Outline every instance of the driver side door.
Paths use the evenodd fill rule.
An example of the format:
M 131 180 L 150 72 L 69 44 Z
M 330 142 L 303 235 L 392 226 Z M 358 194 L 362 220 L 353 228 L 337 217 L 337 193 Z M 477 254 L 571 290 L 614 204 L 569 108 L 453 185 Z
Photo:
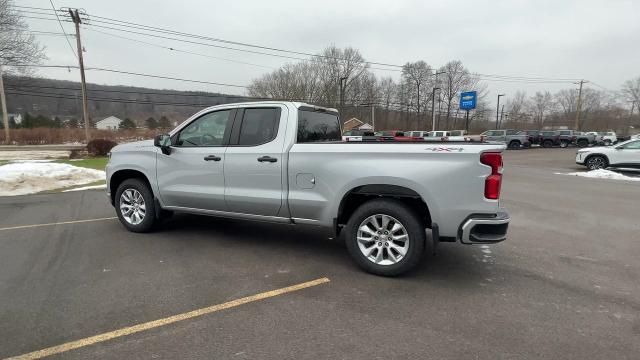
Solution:
M 235 109 L 226 109 L 206 113 L 195 119 L 171 136 L 171 152 L 168 156 L 160 152 L 157 155 L 157 178 L 160 195 L 165 207 L 223 211 L 227 210 L 224 194 L 224 159 L 235 114 Z

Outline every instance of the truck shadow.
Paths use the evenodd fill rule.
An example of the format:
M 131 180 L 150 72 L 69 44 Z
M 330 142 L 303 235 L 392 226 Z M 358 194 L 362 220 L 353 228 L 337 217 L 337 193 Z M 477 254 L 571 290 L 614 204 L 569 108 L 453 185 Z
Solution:
M 173 241 L 188 242 L 205 242 L 207 246 L 238 250 L 281 260 L 293 268 L 300 267 L 317 269 L 328 276 L 339 276 L 346 273 L 352 276 L 372 276 L 363 272 L 357 267 L 348 254 L 342 238 L 332 238 L 330 231 L 310 226 L 296 226 L 183 214 L 179 214 L 162 224 L 158 232 L 162 234 L 166 233 Z M 474 284 L 484 279 L 491 270 L 492 260 L 487 258 L 480 247 L 463 245 L 456 243 L 440 243 L 435 254 L 430 250 L 425 252 L 423 261 L 415 270 L 397 278 L 412 281 L 436 281 L 441 280 L 456 283 L 460 286 L 470 283 Z

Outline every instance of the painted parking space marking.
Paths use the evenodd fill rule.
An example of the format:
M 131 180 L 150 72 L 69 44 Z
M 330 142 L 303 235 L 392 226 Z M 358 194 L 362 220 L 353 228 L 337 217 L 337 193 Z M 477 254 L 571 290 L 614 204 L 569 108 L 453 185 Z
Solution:
M 37 359 L 58 354 L 83 347 L 148 330 L 185 320 L 194 318 L 245 304 L 278 296 L 323 284 L 330 282 L 330 279 L 324 277 L 318 279 L 245 297 L 223 303 L 160 319 L 127 327 L 109 332 L 62 344 L 13 357 L 7 358 L 4 360 L 29 359 Z
M 46 223 L 41 224 L 21 225 L 17 226 L 7 227 L 0 228 L 0 231 L 14 230 L 21 229 L 33 228 L 50 226 L 63 225 L 80 223 L 93 222 L 110 220 L 117 219 L 117 217 L 107 217 L 103 218 L 99 218 L 79 220 L 67 221 L 62 222 Z

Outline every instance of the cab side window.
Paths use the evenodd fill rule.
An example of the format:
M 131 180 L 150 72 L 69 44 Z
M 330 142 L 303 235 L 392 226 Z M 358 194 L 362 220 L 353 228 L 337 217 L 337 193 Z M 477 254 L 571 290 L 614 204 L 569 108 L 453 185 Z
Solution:
M 632 150 L 640 150 L 640 141 L 634 141 L 621 146 L 618 148 L 625 150 L 627 149 Z
M 193 121 L 179 132 L 176 138 L 175 146 L 182 147 L 199 147 L 222 146 L 226 132 L 230 127 L 231 123 L 230 119 L 232 110 L 223 110 L 205 114 Z

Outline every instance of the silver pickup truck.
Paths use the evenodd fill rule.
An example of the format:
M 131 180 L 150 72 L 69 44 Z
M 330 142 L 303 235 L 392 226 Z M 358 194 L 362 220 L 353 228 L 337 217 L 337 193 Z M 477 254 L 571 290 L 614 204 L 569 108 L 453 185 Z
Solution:
M 323 227 L 344 238 L 349 252 L 357 264 L 370 273 L 390 276 L 405 272 L 419 263 L 427 246 L 444 241 L 486 244 L 500 242 L 506 238 L 509 217 L 499 206 L 503 144 L 485 143 L 382 142 L 381 143 L 341 142 L 341 128 L 337 110 L 300 103 L 279 101 L 220 105 L 202 110 L 185 121 L 170 133 L 151 140 L 119 145 L 112 149 L 106 170 L 109 198 L 122 224 L 132 232 L 148 232 L 158 221 L 175 212 Z M 431 229 L 429 238 L 425 229 Z

